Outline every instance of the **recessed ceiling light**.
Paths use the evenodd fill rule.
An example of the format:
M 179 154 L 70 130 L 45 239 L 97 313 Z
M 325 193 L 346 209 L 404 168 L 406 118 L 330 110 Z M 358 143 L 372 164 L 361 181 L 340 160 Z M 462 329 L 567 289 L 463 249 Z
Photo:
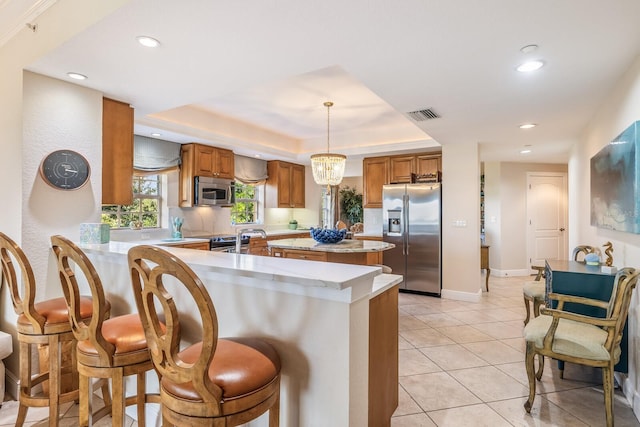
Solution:
M 157 47 L 161 44 L 160 43 L 157 39 L 147 36 L 138 36 L 136 38 L 139 43 L 144 46 L 153 48 Z
M 532 44 L 522 47 L 520 50 L 522 53 L 527 54 L 535 52 L 538 48 L 538 45 Z
M 151 136 L 156 137 L 160 137 L 161 135 L 161 133 L 154 132 L 150 134 Z
M 255 154 L 254 157 L 257 158 L 261 158 L 261 155 L 259 154 Z
M 537 126 L 537 124 L 533 123 L 526 123 L 519 126 L 520 129 L 529 129 L 533 128 Z
M 78 80 L 86 80 L 87 78 L 87 76 L 79 73 L 72 72 L 68 72 L 67 75 L 71 78 Z
M 531 149 L 524 149 L 520 151 L 520 154 L 527 154 L 531 153 Z
M 515 69 L 520 72 L 530 72 L 535 71 L 543 67 L 544 63 L 543 61 L 539 60 L 531 60 L 526 62 L 525 62 L 520 65 Z

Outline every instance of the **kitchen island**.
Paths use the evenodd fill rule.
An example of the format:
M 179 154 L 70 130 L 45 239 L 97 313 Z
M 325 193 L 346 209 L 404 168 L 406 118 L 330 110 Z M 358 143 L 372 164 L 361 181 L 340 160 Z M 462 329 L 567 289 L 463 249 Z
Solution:
M 346 239 L 333 244 L 320 243 L 311 238 L 292 238 L 288 239 L 273 240 L 267 242 L 273 257 L 342 263 L 364 265 L 375 265 L 382 264 L 382 252 L 395 247 L 395 245 L 387 242 L 370 240 L 356 240 Z
M 390 418 L 398 403 L 398 286 L 402 276 L 382 274 L 379 267 L 336 264 L 227 253 L 200 251 L 168 247 L 168 251 L 183 259 L 202 280 L 211 296 L 217 312 L 220 336 L 255 336 L 264 338 L 275 346 L 282 359 L 281 403 L 280 426 L 390 426 Z M 112 242 L 104 245 L 80 245 L 97 268 L 112 306 L 112 316 L 136 311 L 127 262 L 127 250 L 137 242 Z M 181 320 L 185 337 L 193 341 L 198 339 L 200 321 L 186 314 Z M 193 313 L 196 305 L 179 287 L 173 294 L 180 313 Z M 268 416 L 262 416 L 248 426 L 267 426 Z M 157 389 L 157 384 L 149 384 L 149 390 Z M 155 425 L 155 419 L 149 419 L 150 425 Z M 150 374 L 149 381 L 157 381 Z M 154 417 L 151 409 L 148 416 Z

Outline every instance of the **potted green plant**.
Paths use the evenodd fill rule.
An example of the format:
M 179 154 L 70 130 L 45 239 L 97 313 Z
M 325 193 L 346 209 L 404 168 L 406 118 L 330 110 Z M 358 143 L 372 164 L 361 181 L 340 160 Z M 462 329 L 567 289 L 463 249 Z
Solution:
M 362 194 L 358 192 L 356 188 L 346 186 L 339 190 L 340 200 L 341 217 L 348 220 L 351 225 L 362 222 L 363 220 L 363 203 Z

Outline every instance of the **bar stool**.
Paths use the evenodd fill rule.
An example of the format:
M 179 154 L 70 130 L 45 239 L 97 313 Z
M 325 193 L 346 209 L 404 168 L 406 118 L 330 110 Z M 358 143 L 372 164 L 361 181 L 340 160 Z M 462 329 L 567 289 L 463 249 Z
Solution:
M 130 249 L 128 257 L 136 303 L 143 323 L 153 361 L 161 377 L 160 390 L 164 425 L 234 426 L 246 423 L 269 411 L 269 427 L 279 426 L 280 360 L 275 349 L 266 341 L 256 338 L 218 338 L 218 326 L 216 312 L 210 296 L 202 282 L 184 262 L 160 248 L 149 246 L 138 246 Z M 174 286 L 188 291 L 196 305 L 202 321 L 202 340 L 185 348 L 181 348 L 180 317 L 174 300 L 165 287 L 165 278 Z M 166 327 L 158 321 L 162 314 L 165 318 Z M 197 313 L 189 312 L 187 316 L 192 317 Z
M 68 306 L 74 334 L 77 341 L 77 359 L 79 376 L 80 426 L 88 425 L 90 417 L 98 419 L 111 412 L 113 426 L 123 426 L 125 406 L 136 404 L 139 426 L 145 426 L 145 403 L 160 403 L 159 394 L 149 395 L 145 394 L 145 373 L 153 368 L 139 314 L 124 315 L 104 320 L 108 311 L 102 283 L 93 265 L 83 252 L 72 242 L 61 236 L 52 236 L 51 241 L 58 263 L 58 270 Z M 91 289 L 93 300 L 93 312 L 100 314 L 86 321 L 79 315 L 77 302 L 79 294 L 76 272 L 79 268 Z M 90 378 L 112 379 L 112 395 L 111 402 L 105 401 L 105 407 L 94 414 L 91 408 L 92 400 L 90 382 Z M 128 398 L 125 395 L 124 376 L 137 375 L 137 394 Z M 69 259 L 75 264 L 75 270 L 70 266 Z
M 18 316 L 17 327 L 19 346 L 20 383 L 18 416 L 15 425 L 19 427 L 23 425 L 29 407 L 49 407 L 49 426 L 57 426 L 60 413 L 59 404 L 78 400 L 78 377 L 74 350 L 72 356 L 71 365 L 65 369 L 61 368 L 62 344 L 70 341 L 75 349 L 75 340 L 70 325 L 67 305 L 64 298 L 57 298 L 35 303 L 36 285 L 32 268 L 22 249 L 6 235 L 0 232 L 0 256 L 2 264 L 2 276 L 7 282 L 15 312 Z M 48 371 L 32 375 L 32 354 L 34 346 L 47 345 L 49 349 L 49 362 Z M 93 311 L 91 298 L 78 295 L 77 304 L 80 319 L 90 319 Z M 71 374 L 71 390 L 61 394 L 62 374 Z M 35 386 L 42 385 L 48 381 L 48 393 L 37 391 Z M 22 279 L 19 284 L 18 270 Z

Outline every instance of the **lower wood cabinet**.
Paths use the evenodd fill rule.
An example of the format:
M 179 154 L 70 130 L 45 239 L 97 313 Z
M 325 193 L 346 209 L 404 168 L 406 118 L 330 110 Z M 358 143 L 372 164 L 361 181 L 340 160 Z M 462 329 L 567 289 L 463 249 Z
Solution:
M 279 234 L 269 235 L 266 239 L 259 236 L 252 237 L 249 242 L 249 247 L 248 254 L 252 255 L 267 256 L 271 256 L 267 242 L 273 240 L 285 239 L 294 238 L 306 238 L 310 236 L 308 231 L 303 231 L 305 232 L 295 233 Z
M 368 426 L 373 427 L 389 427 L 391 418 L 398 405 L 399 354 L 398 331 L 399 333 L 398 284 L 384 292 L 372 298 L 369 302 L 369 385 Z
M 206 250 L 206 251 L 210 250 L 210 246 L 209 242 L 192 242 L 194 243 L 189 243 L 177 244 L 165 245 L 170 247 L 179 248 L 184 248 L 200 250 Z

